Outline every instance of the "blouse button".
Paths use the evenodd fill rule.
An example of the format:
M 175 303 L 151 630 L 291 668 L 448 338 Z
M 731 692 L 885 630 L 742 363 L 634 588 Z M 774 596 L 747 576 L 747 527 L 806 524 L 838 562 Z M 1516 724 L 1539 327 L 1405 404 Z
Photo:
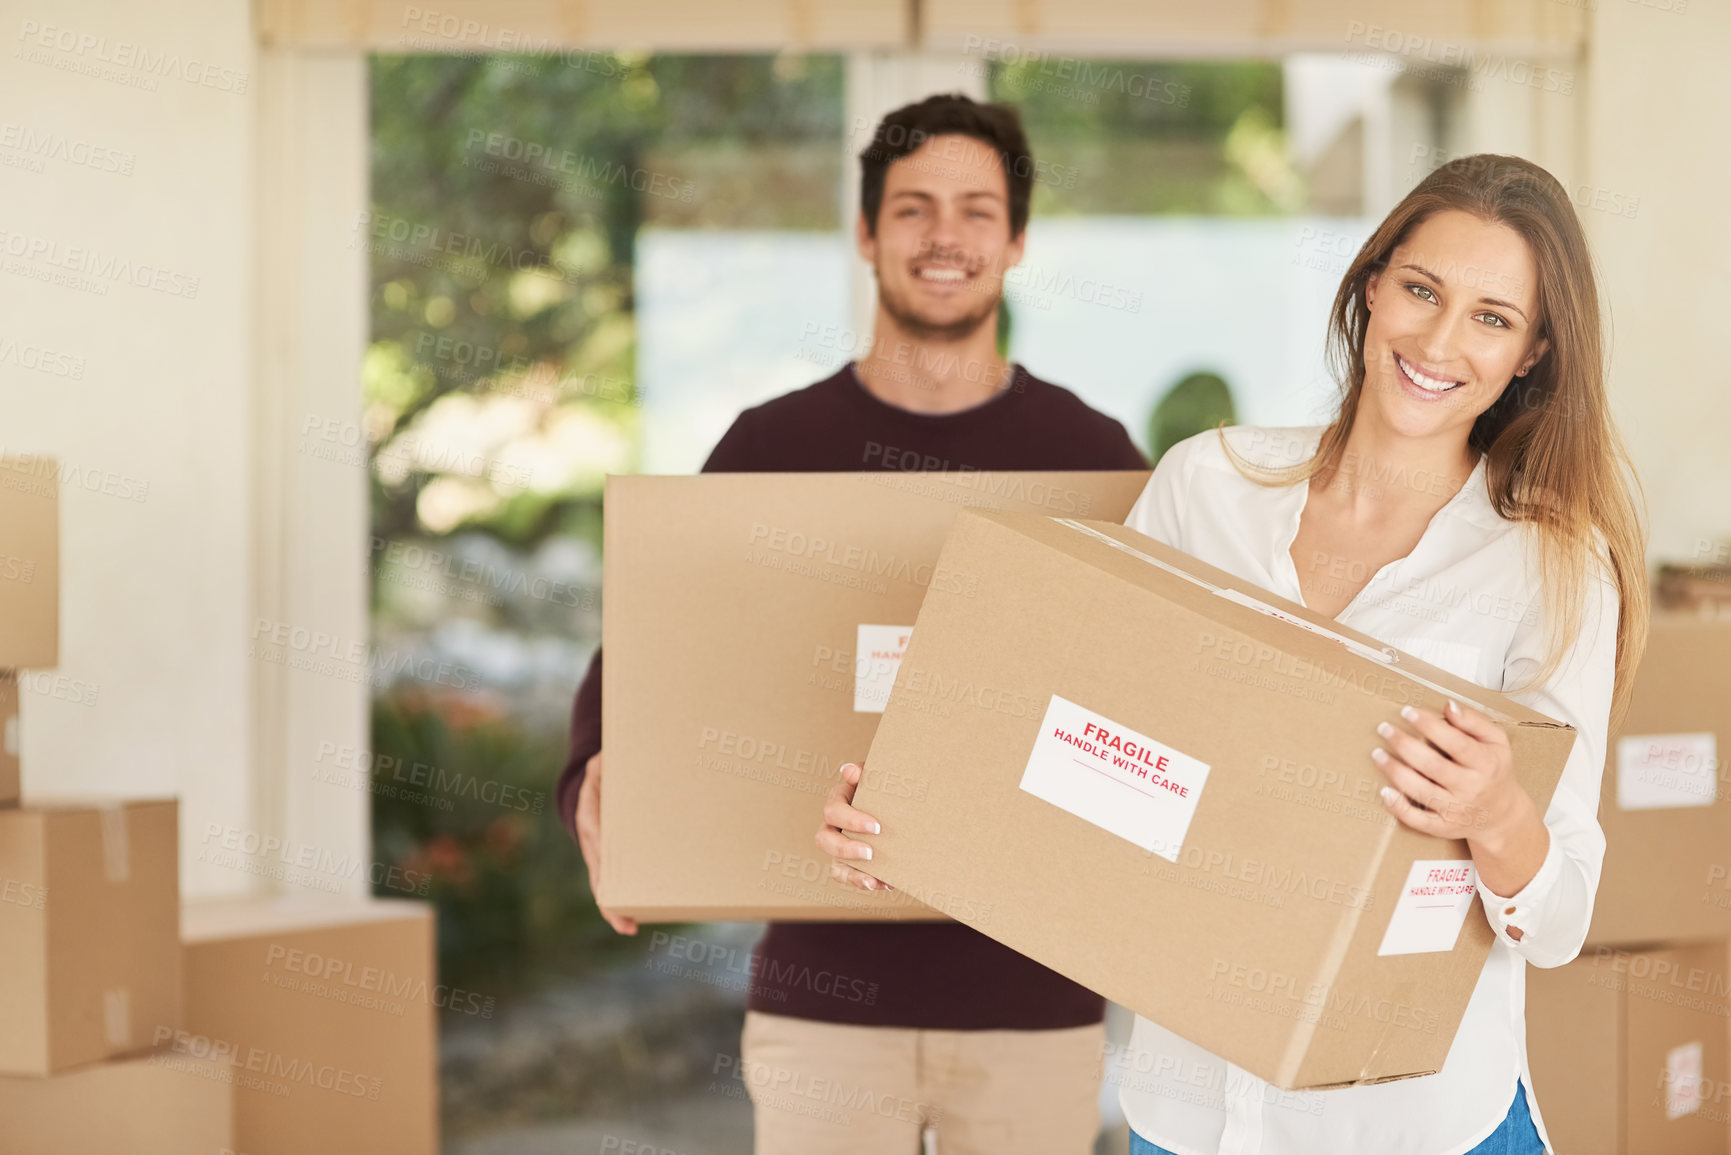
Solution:
M 1504 909 L 1504 915 L 1511 916 L 1515 914 L 1517 910 L 1516 906 L 1510 905 Z

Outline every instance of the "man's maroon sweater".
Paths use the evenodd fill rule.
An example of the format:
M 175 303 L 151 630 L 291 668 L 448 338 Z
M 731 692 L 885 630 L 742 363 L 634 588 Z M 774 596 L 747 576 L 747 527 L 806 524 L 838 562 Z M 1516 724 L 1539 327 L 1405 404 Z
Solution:
M 938 1029 L 1056 1029 L 1095 1023 L 1103 1018 L 1103 998 L 961 923 L 865 923 L 773 922 L 757 945 L 751 964 L 750 1009 L 838 1023 Z M 703 465 L 706 472 L 947 471 L 967 470 L 1030 471 L 1146 469 L 1146 462 L 1119 422 L 1088 407 L 1073 394 L 1017 367 L 1010 387 L 972 410 L 938 415 L 920 414 L 882 402 L 863 387 L 850 364 L 831 378 L 742 412 Z M 601 749 L 601 656 L 598 650 L 575 698 L 569 758 L 556 790 L 559 814 L 574 839 L 577 795 L 590 758 Z

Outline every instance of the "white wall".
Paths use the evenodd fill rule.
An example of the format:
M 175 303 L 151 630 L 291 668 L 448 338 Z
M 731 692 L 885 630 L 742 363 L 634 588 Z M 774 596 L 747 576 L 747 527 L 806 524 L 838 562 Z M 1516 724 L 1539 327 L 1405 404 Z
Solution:
M 180 795 L 183 888 L 199 895 L 269 887 L 267 855 L 221 866 L 201 855 L 207 828 L 310 842 L 334 856 L 364 850 L 365 796 L 352 793 L 323 824 L 287 817 L 283 781 L 255 777 L 260 664 L 248 656 L 259 590 L 255 503 L 280 482 L 257 476 L 257 285 L 271 271 L 254 260 L 260 66 L 244 0 L 169 0 L 68 4 L 28 0 L 4 5 L 0 102 L 0 336 L 84 359 L 81 378 L 56 377 L 0 359 L 0 443 L 6 450 L 55 453 L 70 472 L 62 486 L 61 680 L 24 697 L 22 731 L 25 799 L 53 794 Z M 319 733 L 354 733 L 352 718 L 364 719 L 364 689 L 350 685 L 299 720 Z M 350 592 L 289 573 L 304 591 L 295 611 L 314 620 Z M 182 295 L 100 274 L 103 267 L 164 269 L 163 285 L 191 288 Z M 364 286 L 328 285 L 351 327 L 364 324 Z M 363 536 L 344 551 L 302 558 L 303 565 L 360 570 Z M 323 362 L 350 407 L 358 407 L 358 379 L 339 355 Z M 35 275 L 64 273 L 85 263 L 84 286 L 44 283 Z M 321 514 L 353 529 L 352 497 Z M 344 213 L 358 208 L 353 180 L 336 182 Z M 325 133 L 324 147 L 340 150 L 354 133 Z M 296 339 L 318 345 L 316 317 Z M 338 119 L 354 120 L 365 112 L 350 99 Z M 364 150 L 348 166 L 364 174 Z
M 371 856 L 366 768 L 369 737 L 367 666 L 352 656 L 372 654 L 368 607 L 369 503 L 361 414 L 360 367 L 369 335 L 368 232 L 360 217 L 368 202 L 366 61 L 356 52 L 265 52 L 259 57 L 255 238 L 257 256 L 255 296 L 252 612 L 247 643 L 253 662 L 253 776 L 258 791 L 253 820 L 260 831 L 285 841 L 290 858 L 328 851 L 327 868 L 314 871 L 313 883 L 348 893 L 364 893 L 372 876 L 389 877 Z M 328 646 L 295 638 L 329 637 Z M 311 658 L 303 669 L 287 662 Z
M 1726 316 L 1731 314 L 1731 221 L 1724 194 L 1731 172 L 1725 125 L 1731 114 L 1731 77 L 1723 62 L 1731 36 L 1731 6 L 1678 1 L 1599 0 L 1590 35 L 1583 194 L 1607 207 L 1581 211 L 1602 269 L 1613 320 L 1612 397 L 1618 420 L 1630 444 L 1651 507 L 1653 559 L 1693 558 L 1704 541 L 1731 541 L 1731 360 L 1726 353 Z

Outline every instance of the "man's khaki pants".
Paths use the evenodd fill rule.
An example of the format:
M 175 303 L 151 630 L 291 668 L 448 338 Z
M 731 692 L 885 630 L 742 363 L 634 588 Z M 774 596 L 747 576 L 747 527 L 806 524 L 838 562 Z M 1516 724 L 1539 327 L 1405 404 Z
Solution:
M 1098 1105 L 1104 1037 L 1103 1023 L 1069 1029 L 953 1031 L 843 1025 L 748 1011 L 742 1038 L 741 1077 L 754 1104 L 756 1155 L 919 1155 L 925 1127 L 935 1128 L 938 1155 L 1089 1155 L 1100 1127 Z

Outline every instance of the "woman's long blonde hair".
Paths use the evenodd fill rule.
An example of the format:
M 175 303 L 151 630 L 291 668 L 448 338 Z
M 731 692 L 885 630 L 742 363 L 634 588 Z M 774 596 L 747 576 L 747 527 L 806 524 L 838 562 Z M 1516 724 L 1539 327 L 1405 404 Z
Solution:
M 1626 707 L 1633 674 L 1645 647 L 1650 609 L 1643 513 L 1638 479 L 1609 413 L 1600 308 L 1593 265 L 1583 230 L 1563 187 L 1545 169 L 1518 157 L 1484 154 L 1452 160 L 1429 175 L 1400 202 L 1358 251 L 1337 292 L 1329 322 L 1329 358 L 1345 391 L 1338 411 L 1309 461 L 1274 471 L 1246 462 L 1227 445 L 1228 456 L 1248 478 L 1271 486 L 1297 483 L 1340 464 L 1365 383 L 1366 285 L 1418 225 L 1439 211 L 1458 210 L 1510 227 L 1526 241 L 1537 267 L 1539 316 L 1535 337 L 1548 340 L 1548 349 L 1524 377 L 1516 377 L 1474 424 L 1467 444 L 1485 455 L 1486 481 L 1494 508 L 1505 519 L 1534 523 L 1537 533 L 1548 647 L 1546 660 L 1530 681 L 1510 692 L 1545 683 L 1556 671 L 1569 641 L 1579 635 L 1589 558 L 1598 555 L 1617 585 L 1619 604 L 1612 726 Z

